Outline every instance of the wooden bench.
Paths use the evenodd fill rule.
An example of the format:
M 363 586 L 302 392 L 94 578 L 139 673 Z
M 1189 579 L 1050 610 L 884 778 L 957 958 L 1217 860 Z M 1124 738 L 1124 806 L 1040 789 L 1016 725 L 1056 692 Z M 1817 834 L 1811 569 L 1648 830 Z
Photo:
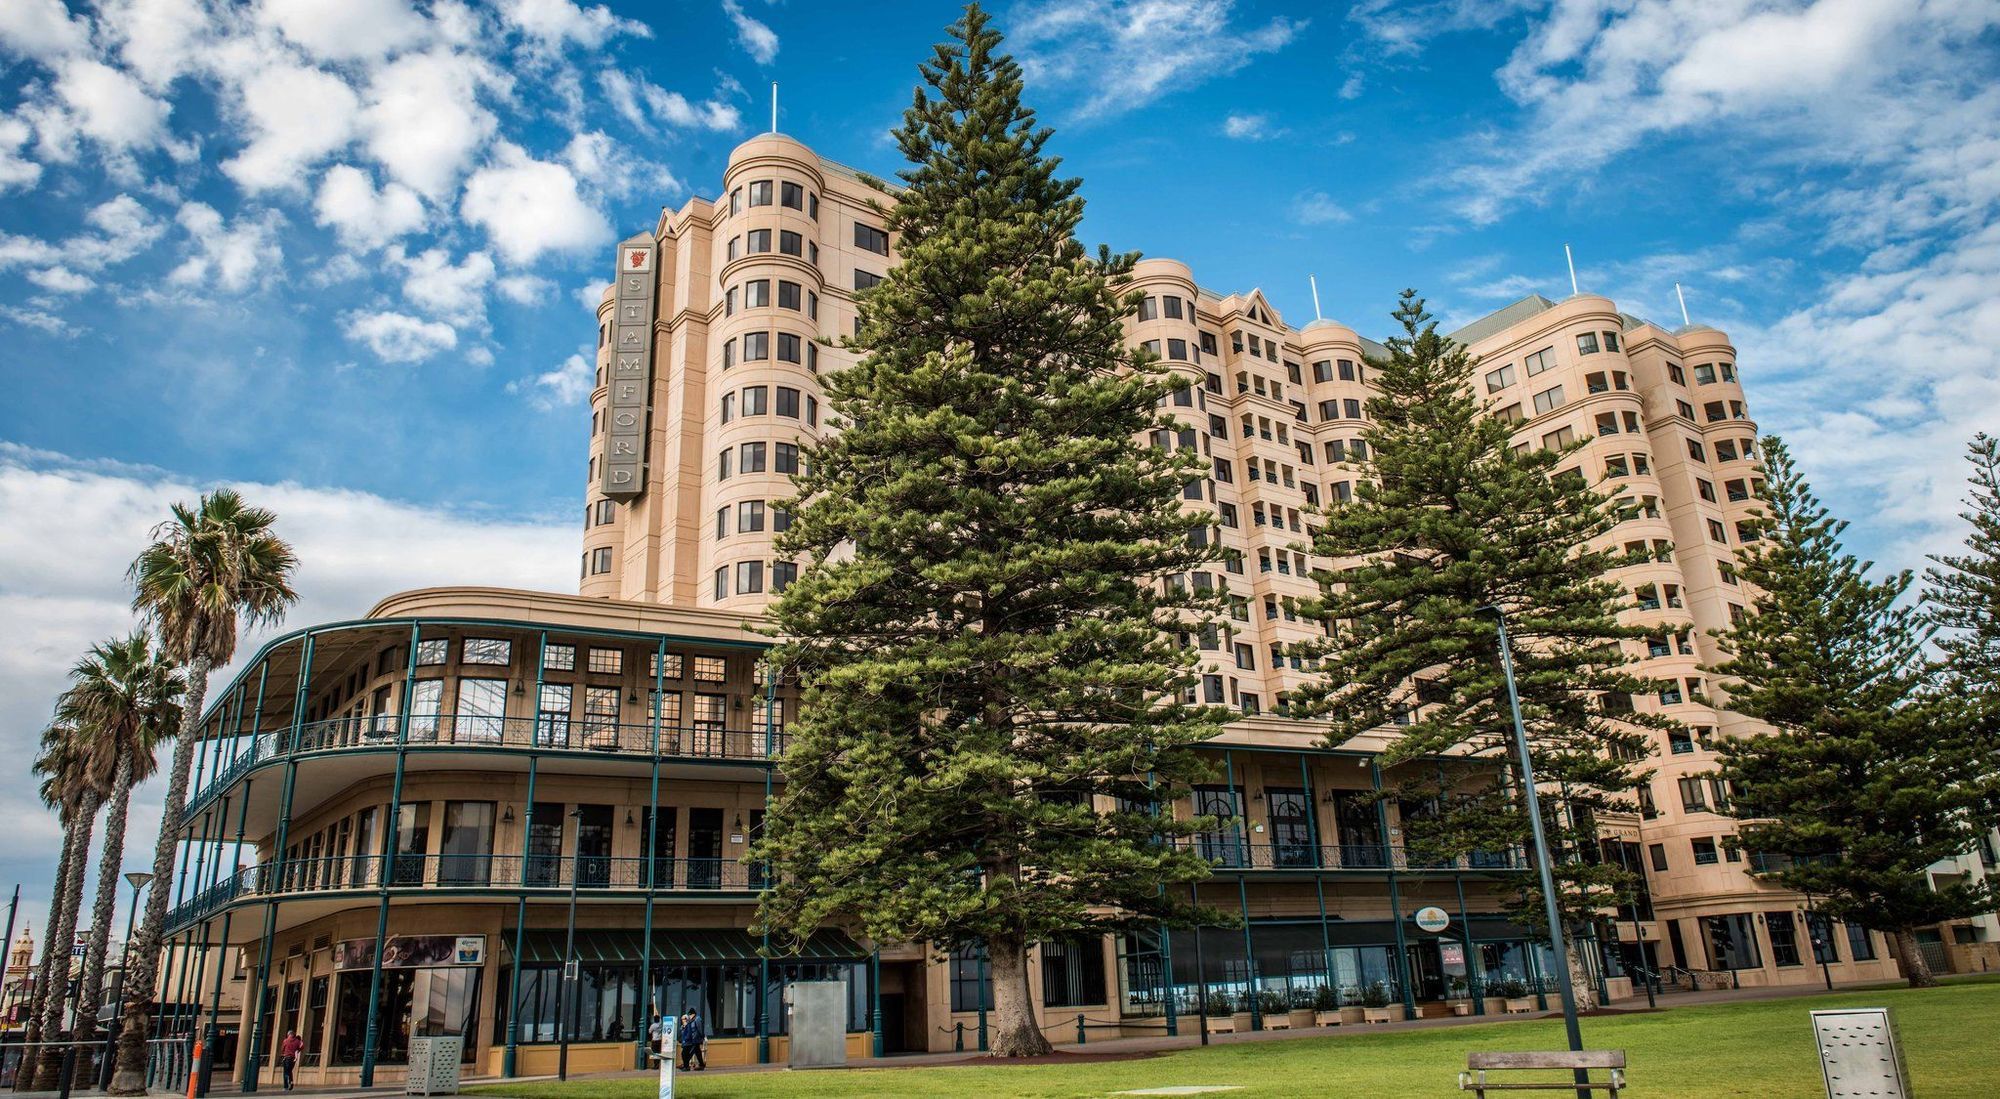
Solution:
M 1615 1099 L 1625 1087 L 1624 1073 L 1626 1058 L 1623 1050 L 1588 1050 L 1582 1051 L 1474 1052 L 1468 1054 L 1468 1071 L 1459 1074 L 1460 1091 L 1472 1091 L 1481 1099 L 1490 1091 L 1538 1090 L 1551 1091 L 1601 1090 Z M 1488 1080 L 1487 1073 L 1498 1071 L 1521 1071 L 1560 1072 L 1573 1075 L 1574 1070 L 1608 1069 L 1608 1076 L 1605 1080 L 1578 1082 L 1572 1079 L 1496 1082 Z

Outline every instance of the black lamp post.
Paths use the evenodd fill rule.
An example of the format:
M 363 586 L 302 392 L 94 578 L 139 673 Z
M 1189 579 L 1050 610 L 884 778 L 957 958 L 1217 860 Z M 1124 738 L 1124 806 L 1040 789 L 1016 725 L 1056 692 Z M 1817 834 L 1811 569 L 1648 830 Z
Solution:
M 1497 605 L 1479 607 L 1481 613 L 1491 613 L 1496 622 L 1499 651 L 1510 705 L 1516 748 L 1535 850 L 1535 858 L 1559 981 L 1559 990 L 1569 1049 L 1576 1052 L 1583 1049 L 1562 921 L 1556 898 L 1550 854 L 1545 835 L 1528 741 L 1523 720 L 1504 614 Z M 1587 1072 L 1578 1068 L 1575 1081 L 1580 1085 L 1587 1083 Z M 1578 1099 L 1590 1099 L 1590 1089 L 1580 1086 L 1577 1090 Z
M 568 815 L 572 819 L 573 849 L 571 861 L 565 948 L 564 952 L 557 1025 L 559 1044 L 558 1079 L 566 1082 L 572 1004 L 578 973 L 574 945 L 577 901 L 581 862 L 579 848 L 581 811 L 579 806 L 571 809 Z

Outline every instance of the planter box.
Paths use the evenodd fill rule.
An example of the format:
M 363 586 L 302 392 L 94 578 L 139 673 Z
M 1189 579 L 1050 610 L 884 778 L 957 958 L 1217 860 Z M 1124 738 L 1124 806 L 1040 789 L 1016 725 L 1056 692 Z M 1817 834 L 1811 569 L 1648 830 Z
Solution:
M 1292 1009 L 1288 1015 L 1288 1022 L 1291 1029 L 1307 1029 L 1319 1025 L 1314 1010 L 1309 1009 Z
M 1324 1027 L 1340 1025 L 1349 1021 L 1344 1010 L 1340 1009 L 1314 1012 L 1316 1025 Z
M 1455 1000 L 1449 1002 L 1453 1016 L 1470 1016 L 1472 1012 L 1472 1004 L 1470 1000 Z
M 1504 1009 L 1506 1013 L 1528 1013 L 1537 1010 L 1536 1001 L 1533 997 L 1511 998 L 1504 999 Z
M 1338 1011 L 1341 1024 L 1359 1024 L 1365 1021 L 1365 1008 L 1358 1006 L 1342 1006 Z
M 1284 1014 L 1264 1014 L 1261 1019 L 1264 1030 L 1290 1030 L 1292 1025 L 1289 1011 Z
M 1364 1014 L 1364 1021 L 1371 1024 L 1378 1023 L 1388 1023 L 1394 1020 L 1391 1012 L 1400 1012 L 1400 1007 L 1385 1007 L 1364 1007 L 1362 1010 Z
M 1210 1034 L 1223 1033 L 1232 1033 L 1236 1030 L 1232 1016 L 1210 1016 L 1207 1020 L 1207 1029 Z
M 1487 1015 L 1497 1015 L 1505 1013 L 1506 1007 L 1506 1002 L 1504 998 L 1492 996 L 1483 997 L 1483 1013 Z
M 1452 1012 L 1445 1002 L 1426 1002 L 1418 1005 L 1414 1016 L 1420 1019 L 1448 1017 Z
M 1253 1015 L 1249 1012 L 1237 1012 L 1231 1016 L 1234 1031 L 1238 1033 L 1250 1033 L 1254 1028 L 1254 1022 Z

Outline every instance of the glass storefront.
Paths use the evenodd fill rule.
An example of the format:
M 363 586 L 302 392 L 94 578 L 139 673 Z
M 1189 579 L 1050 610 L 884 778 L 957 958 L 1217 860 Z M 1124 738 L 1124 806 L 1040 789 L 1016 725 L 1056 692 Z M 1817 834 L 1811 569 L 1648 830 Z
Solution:
M 655 1003 L 660 1014 L 676 1016 L 691 1008 L 699 1012 L 710 1037 L 749 1037 L 758 1034 L 758 962 L 714 965 L 655 965 L 653 973 Z M 579 1042 L 632 1040 L 650 1022 L 640 1012 L 643 993 L 637 964 L 581 965 L 570 1008 L 570 1040 Z M 858 962 L 833 963 L 774 963 L 769 966 L 770 982 L 766 989 L 767 1033 L 784 1034 L 783 986 L 797 980 L 841 980 L 848 986 L 848 1031 L 869 1030 L 866 965 Z M 518 1043 L 556 1043 L 560 1038 L 557 1025 L 563 994 L 560 965 L 537 965 L 521 967 Z M 514 999 L 502 991 L 502 1011 L 496 1014 L 495 1043 L 507 1041 L 505 1011 Z

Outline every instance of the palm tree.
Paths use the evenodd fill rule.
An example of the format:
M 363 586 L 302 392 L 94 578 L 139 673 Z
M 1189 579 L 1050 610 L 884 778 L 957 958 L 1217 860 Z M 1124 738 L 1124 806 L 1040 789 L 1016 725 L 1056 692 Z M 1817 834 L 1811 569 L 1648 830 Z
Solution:
M 126 822 L 131 790 L 157 770 L 156 747 L 179 727 L 182 686 L 177 668 L 154 652 L 147 634 L 142 631 L 98 644 L 70 670 L 72 685 L 58 701 L 57 718 L 77 728 L 88 740 L 88 758 L 96 785 L 109 791 L 110 806 L 106 821 L 87 950 L 77 996 L 81 1011 L 75 1040 L 90 1043 L 96 1036 L 95 1010 L 102 992 L 105 960 L 123 863 Z
M 35 1005 L 40 1039 L 53 1042 L 61 1034 L 69 978 L 71 949 L 79 909 L 85 867 L 96 814 L 104 799 L 90 764 L 88 737 L 76 727 L 59 720 L 44 730 L 41 753 L 32 768 L 44 777 L 40 789 L 43 800 L 57 808 L 65 829 L 64 857 L 52 895 L 50 917 Z M 24 1057 L 20 1072 L 27 1078 L 21 1089 L 53 1086 L 60 1071 L 60 1046 L 44 1045 L 38 1058 Z
M 159 842 L 143 921 L 128 948 L 124 1013 L 112 1094 L 143 1095 L 150 1023 L 149 1009 L 158 972 L 159 952 L 176 849 L 180 841 L 193 746 L 197 735 L 210 673 L 234 657 L 240 624 L 252 628 L 278 622 L 297 596 L 290 583 L 297 559 L 291 546 L 272 532 L 274 513 L 247 505 L 235 491 L 222 489 L 203 496 L 196 507 L 174 504 L 171 519 L 153 530 L 154 539 L 128 570 L 135 587 L 134 608 L 144 615 L 157 637 L 162 655 L 185 668 L 186 694 L 169 774 Z

